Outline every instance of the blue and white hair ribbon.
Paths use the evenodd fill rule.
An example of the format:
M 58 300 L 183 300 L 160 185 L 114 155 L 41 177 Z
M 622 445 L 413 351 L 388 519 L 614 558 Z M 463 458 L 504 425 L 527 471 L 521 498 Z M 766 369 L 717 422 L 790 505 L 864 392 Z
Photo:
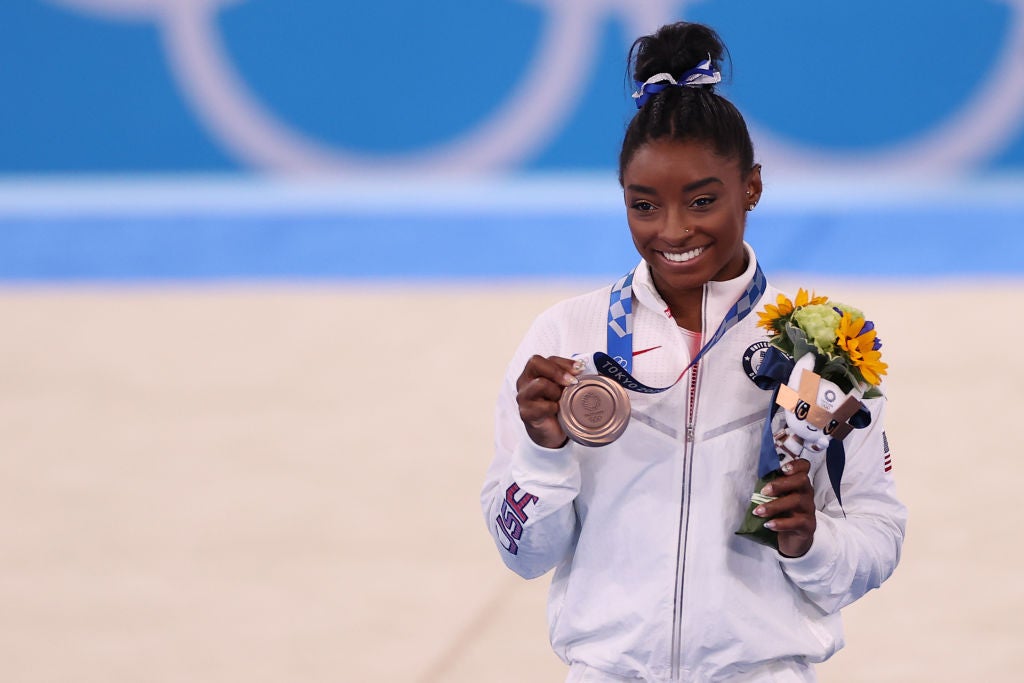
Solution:
M 721 73 L 713 68 L 711 59 L 709 54 L 709 58 L 682 74 L 678 79 L 667 73 L 659 73 L 652 76 L 644 82 L 634 81 L 638 89 L 632 96 L 636 102 L 637 109 L 642 108 L 650 96 L 671 86 L 680 87 L 699 87 L 705 85 L 712 85 L 721 82 Z

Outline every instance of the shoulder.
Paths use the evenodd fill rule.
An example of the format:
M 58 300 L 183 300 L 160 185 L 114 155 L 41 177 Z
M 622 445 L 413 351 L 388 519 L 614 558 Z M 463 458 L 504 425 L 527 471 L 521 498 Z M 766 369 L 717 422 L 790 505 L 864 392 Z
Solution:
M 539 314 L 532 327 L 548 329 L 572 329 L 595 324 L 603 326 L 606 321 L 609 300 L 610 284 L 606 286 L 560 301 Z
M 777 298 L 780 294 L 789 298 L 790 298 L 788 293 L 773 285 L 771 281 L 767 281 L 764 293 L 761 300 L 762 305 L 765 303 L 770 303 L 775 302 Z
M 519 366 L 530 356 L 535 354 L 547 356 L 593 351 L 594 340 L 603 334 L 606 327 L 610 285 L 554 303 L 537 316 L 525 334 L 517 351 L 513 364 Z

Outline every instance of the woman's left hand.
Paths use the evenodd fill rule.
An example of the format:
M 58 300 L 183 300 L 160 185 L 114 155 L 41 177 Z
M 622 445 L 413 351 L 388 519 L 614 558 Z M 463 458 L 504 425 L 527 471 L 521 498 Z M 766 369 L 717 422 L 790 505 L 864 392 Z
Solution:
M 786 557 L 798 557 L 804 555 L 811 547 L 816 526 L 816 520 L 814 500 L 814 490 L 809 477 L 810 464 L 806 459 L 798 458 L 782 466 L 782 475 L 767 484 L 762 491 L 763 495 L 777 497 L 774 501 L 758 506 L 754 511 L 755 515 L 768 519 L 766 527 L 777 532 L 779 552 Z

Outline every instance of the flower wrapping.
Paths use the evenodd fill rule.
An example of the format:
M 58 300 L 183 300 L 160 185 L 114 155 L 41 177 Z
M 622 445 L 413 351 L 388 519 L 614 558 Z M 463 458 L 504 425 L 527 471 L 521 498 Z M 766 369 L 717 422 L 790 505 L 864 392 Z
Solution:
M 825 453 L 829 477 L 841 506 L 840 481 L 846 457 L 841 442 L 852 430 L 869 425 L 870 415 L 860 399 L 881 396 L 879 386 L 888 366 L 881 360 L 881 344 L 873 324 L 857 309 L 799 289 L 795 302 L 780 294 L 774 304 L 767 304 L 759 314 L 759 325 L 770 334 L 770 349 L 758 371 L 758 386 L 774 389 L 759 459 L 758 478 L 745 517 L 736 533 L 777 548 L 777 533 L 764 527 L 765 519 L 752 514 L 755 508 L 774 499 L 760 493 L 766 484 L 780 475 L 781 466 L 792 459 Z M 781 408 L 782 420 L 773 420 Z

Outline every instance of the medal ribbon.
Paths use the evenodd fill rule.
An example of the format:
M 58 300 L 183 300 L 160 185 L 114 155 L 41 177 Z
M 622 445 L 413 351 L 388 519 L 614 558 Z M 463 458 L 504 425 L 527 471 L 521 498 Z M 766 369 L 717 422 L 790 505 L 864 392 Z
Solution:
M 610 294 L 607 336 L 607 353 L 597 352 L 593 356 L 597 371 L 620 384 L 627 389 L 641 393 L 652 394 L 664 392 L 673 386 L 733 327 L 746 317 L 757 305 L 767 286 L 765 275 L 757 263 L 752 280 L 738 300 L 734 303 L 713 335 L 702 347 L 672 385 L 660 388 L 652 388 L 638 381 L 631 375 L 633 339 L 632 285 L 635 269 L 613 284 Z

